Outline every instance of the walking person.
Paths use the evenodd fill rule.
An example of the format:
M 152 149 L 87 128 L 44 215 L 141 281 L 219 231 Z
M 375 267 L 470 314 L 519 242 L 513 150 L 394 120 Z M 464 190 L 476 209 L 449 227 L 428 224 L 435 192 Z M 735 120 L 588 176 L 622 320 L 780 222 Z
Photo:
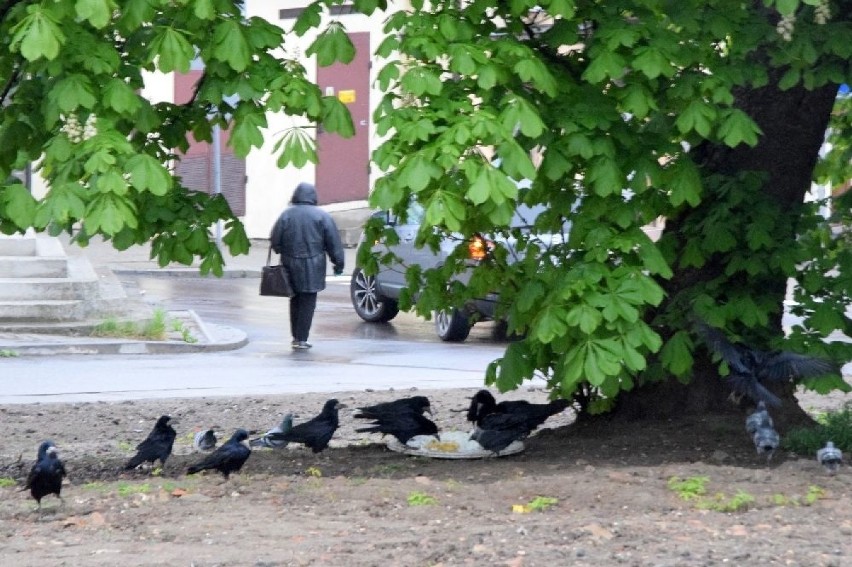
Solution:
M 332 261 L 335 276 L 343 273 L 345 257 L 337 226 L 329 214 L 317 206 L 318 200 L 314 185 L 303 182 L 296 187 L 290 204 L 280 215 L 273 228 L 270 238 L 272 249 L 281 256 L 281 262 L 288 271 L 295 294 L 290 299 L 290 325 L 293 349 L 304 350 L 311 348 L 311 344 L 307 343 L 317 300 L 317 293 L 325 289 L 326 255 Z

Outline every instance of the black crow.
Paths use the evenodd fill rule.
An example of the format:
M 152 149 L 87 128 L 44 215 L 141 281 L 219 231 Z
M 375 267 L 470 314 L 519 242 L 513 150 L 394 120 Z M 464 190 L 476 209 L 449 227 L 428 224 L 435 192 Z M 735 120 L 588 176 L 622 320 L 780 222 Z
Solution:
M 325 404 L 320 414 L 306 422 L 293 426 L 288 432 L 268 434 L 265 436 L 271 441 L 283 441 L 303 444 L 311 449 L 315 453 L 319 453 L 325 449 L 339 425 L 338 410 L 345 406 L 335 399 L 329 399 Z
M 39 510 L 41 506 L 41 498 L 54 493 L 62 502 L 61 492 L 62 480 L 66 475 L 66 471 L 62 462 L 59 458 L 57 449 L 52 441 L 46 440 L 38 447 L 37 459 L 30 471 L 26 483 L 25 490 L 29 489 L 32 496 L 37 502 Z
M 284 448 L 289 443 L 285 440 L 280 439 L 280 435 L 290 431 L 293 426 L 293 416 L 291 412 L 284 415 L 280 424 L 269 430 L 262 436 L 250 441 L 250 447 L 265 447 L 275 449 Z M 269 435 L 279 435 L 279 440 L 272 440 Z
M 467 419 L 473 422 L 481 429 L 491 429 L 492 427 L 482 421 L 488 419 L 494 420 L 493 415 L 512 415 L 511 428 L 525 427 L 530 433 L 545 422 L 548 418 L 566 409 L 570 404 L 567 400 L 563 399 L 554 400 L 545 404 L 536 404 L 523 400 L 497 402 L 491 393 L 486 390 L 481 390 L 473 396 L 468 410 Z M 503 420 L 500 427 L 508 427 Z
M 202 452 L 214 449 L 217 443 L 217 438 L 213 429 L 209 429 L 205 431 L 200 431 L 195 434 L 193 442 L 193 446 L 196 451 Z
M 735 393 L 747 396 L 755 402 L 762 401 L 777 408 L 782 401 L 765 386 L 768 384 L 776 384 L 791 380 L 796 381 L 804 378 L 815 377 L 831 374 L 839 374 L 839 368 L 833 362 L 818 358 L 786 351 L 766 352 L 740 344 L 731 343 L 720 330 L 698 320 L 696 327 L 699 334 L 712 352 L 719 356 L 727 365 L 729 369 L 728 382 Z
M 831 476 L 837 473 L 842 463 L 842 451 L 838 448 L 834 446 L 833 442 L 828 441 L 825 446 L 817 451 L 817 460 L 826 470 Z
M 382 420 L 388 417 L 394 417 L 402 413 L 414 413 L 422 416 L 427 411 L 431 416 L 431 404 L 427 397 L 423 396 L 415 396 L 358 408 L 352 417 L 362 419 Z
M 495 455 L 509 446 L 516 440 L 520 440 L 528 436 L 529 433 L 524 426 L 508 426 L 503 429 L 482 429 L 476 428 L 469 439 L 471 439 L 478 442 L 485 450 L 491 451 Z
M 403 411 L 394 416 L 388 416 L 382 419 L 375 420 L 371 426 L 367 427 L 358 428 L 354 431 L 359 432 L 381 433 L 383 435 L 393 435 L 398 441 L 404 445 L 413 437 L 421 435 L 432 435 L 437 437 L 438 429 L 435 423 L 419 413 L 409 412 Z
M 153 463 L 159 459 L 162 467 L 164 466 L 167 459 L 171 454 L 174 441 L 176 437 L 176 432 L 172 426 L 168 423 L 172 417 L 163 414 L 157 421 L 154 427 L 145 440 L 136 446 L 137 452 L 128 462 L 125 466 L 125 470 L 130 470 L 135 468 L 145 462 Z
M 229 477 L 232 472 L 238 472 L 250 456 L 252 450 L 244 443 L 248 438 L 248 434 L 246 430 L 242 429 L 237 429 L 230 439 L 201 461 L 187 468 L 187 474 L 195 474 L 201 471 L 213 469 L 218 471 L 223 474 L 226 481 Z

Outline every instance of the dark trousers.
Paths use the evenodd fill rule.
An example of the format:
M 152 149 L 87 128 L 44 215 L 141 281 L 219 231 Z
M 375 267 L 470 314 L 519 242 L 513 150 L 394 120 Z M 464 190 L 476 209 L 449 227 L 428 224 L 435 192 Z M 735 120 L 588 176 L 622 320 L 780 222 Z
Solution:
M 296 293 L 290 300 L 290 322 L 291 334 L 294 340 L 299 341 L 307 341 L 312 323 L 313 316 L 315 311 L 317 299 L 317 292 L 311 293 Z

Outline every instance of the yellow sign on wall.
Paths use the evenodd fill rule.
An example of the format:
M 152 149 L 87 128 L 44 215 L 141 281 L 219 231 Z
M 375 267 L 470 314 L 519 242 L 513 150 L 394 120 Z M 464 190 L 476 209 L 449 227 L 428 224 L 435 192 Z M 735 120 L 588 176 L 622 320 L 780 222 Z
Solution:
M 342 103 L 346 104 L 350 104 L 356 101 L 356 90 L 340 90 L 338 93 L 338 98 Z

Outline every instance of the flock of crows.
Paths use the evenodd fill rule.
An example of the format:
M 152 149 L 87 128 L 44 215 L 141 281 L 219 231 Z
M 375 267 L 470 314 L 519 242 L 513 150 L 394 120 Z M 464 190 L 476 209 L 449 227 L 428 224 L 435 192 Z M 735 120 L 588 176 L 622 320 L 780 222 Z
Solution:
M 251 455 L 252 447 L 280 449 L 291 443 L 302 444 L 316 454 L 326 449 L 339 424 L 339 408 L 347 407 L 334 398 L 327 400 L 320 413 L 310 420 L 294 425 L 292 413 L 286 414 L 281 423 L 255 439 L 250 440 L 248 431 L 239 427 L 225 443 L 218 447 L 214 430 L 200 431 L 194 435 L 193 446 L 198 451 L 210 453 L 187 468 L 186 474 L 195 474 L 205 470 L 217 470 L 227 480 L 230 474 L 239 471 Z M 472 398 L 466 417 L 474 426 L 470 437 L 496 456 L 514 441 L 526 438 L 550 417 L 566 409 L 570 403 L 561 399 L 544 404 L 535 404 L 523 400 L 498 402 L 488 390 L 480 390 Z M 356 432 L 391 435 L 404 445 L 415 436 L 432 436 L 439 440 L 439 428 L 424 414 L 431 413 L 431 404 L 426 396 L 413 396 L 356 409 L 352 417 L 370 421 L 363 427 L 356 428 Z M 29 473 L 24 490 L 29 490 L 40 510 L 42 498 L 52 494 L 61 499 L 62 480 L 66 475 L 66 469 L 53 442 L 45 439 L 39 447 L 36 461 Z M 136 446 L 136 453 L 125 463 L 124 470 L 132 470 L 146 463 L 164 465 L 171 454 L 177 432 L 170 424 L 171 416 L 164 415 L 159 418 L 146 438 Z
M 759 455 L 765 455 L 768 463 L 781 443 L 767 406 L 779 407 L 781 400 L 766 386 L 840 371 L 832 362 L 789 352 L 766 352 L 730 342 L 720 330 L 698 321 L 696 329 L 711 351 L 727 364 L 729 371 L 728 382 L 734 394 L 751 398 L 756 404 L 756 409 L 746 417 L 746 429 Z M 194 447 L 199 451 L 212 451 L 198 462 L 187 467 L 187 475 L 207 470 L 219 471 L 227 480 L 231 473 L 239 471 L 250 456 L 253 447 L 283 448 L 291 443 L 303 444 L 317 454 L 325 449 L 339 425 L 338 410 L 344 406 L 335 399 L 329 399 L 319 414 L 306 422 L 293 425 L 293 414 L 286 414 L 281 423 L 258 438 L 250 440 L 246 429 L 237 429 L 228 441 L 216 448 L 217 439 L 212 429 L 195 434 Z M 474 427 L 470 437 L 485 450 L 497 455 L 515 441 L 526 438 L 550 417 L 566 409 L 570 403 L 561 399 L 545 404 L 535 404 L 525 401 L 496 401 L 489 391 L 481 390 L 472 397 L 466 418 Z M 357 409 L 354 418 L 371 421 L 364 427 L 355 428 L 357 432 L 391 435 L 405 446 L 415 436 L 432 436 L 440 440 L 438 426 L 423 414 L 431 412 L 430 401 L 424 396 L 413 396 Z M 43 441 L 38 450 L 37 459 L 28 476 L 26 487 L 40 506 L 42 497 L 53 494 L 59 497 L 66 470 L 52 441 Z M 164 415 L 158 419 L 152 431 L 137 447 L 137 452 L 125 465 L 125 470 L 131 470 L 147 462 L 153 465 L 158 459 L 162 467 L 171 454 L 177 431 L 169 424 L 170 416 Z M 829 441 L 817 454 L 817 458 L 830 474 L 836 473 L 842 462 L 842 452 Z

